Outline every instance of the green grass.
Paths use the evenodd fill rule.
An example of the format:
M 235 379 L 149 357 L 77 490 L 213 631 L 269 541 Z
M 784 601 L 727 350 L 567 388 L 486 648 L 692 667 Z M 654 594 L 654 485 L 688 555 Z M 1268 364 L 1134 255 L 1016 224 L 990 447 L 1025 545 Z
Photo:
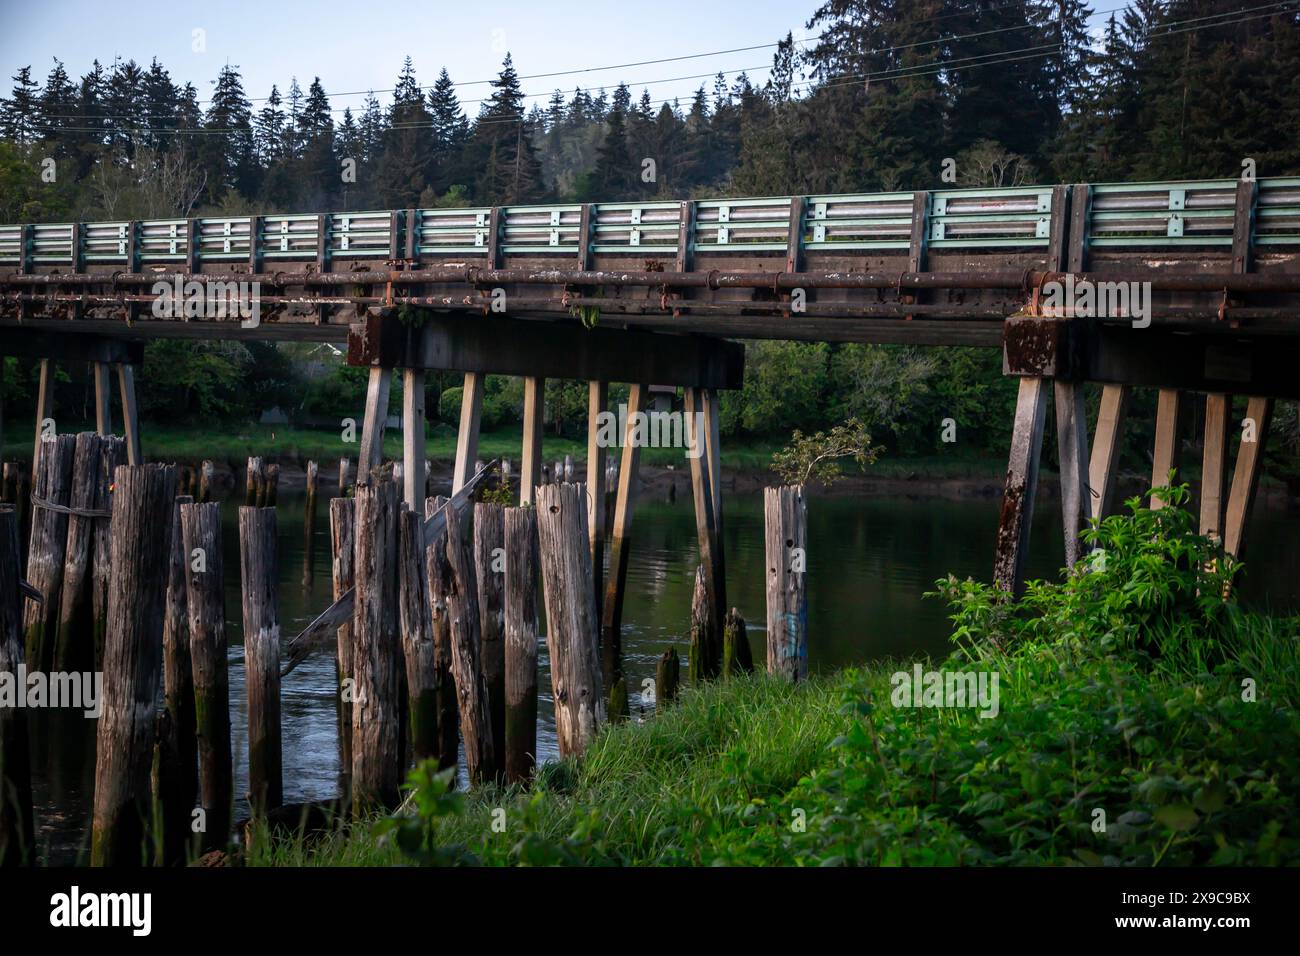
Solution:
M 428 764 L 412 771 L 409 804 L 390 820 L 363 822 L 312 847 L 292 840 L 252 853 L 251 864 L 438 863 L 509 865 L 1300 865 L 1300 619 L 1271 617 L 1245 610 L 1223 595 L 1240 567 L 1197 533 L 1185 486 L 1160 492 L 1171 505 L 1153 513 L 1132 498 L 1128 514 L 1108 518 L 1085 535 L 1106 559 L 1090 558 L 1089 572 L 1030 584 L 1024 597 L 1011 602 L 987 585 L 947 579 L 939 585 L 952 610 L 957 649 L 942 668 L 998 676 L 997 714 L 981 716 L 981 707 L 914 707 L 897 696 L 893 675 L 911 663 L 884 662 L 792 686 L 758 675 L 690 689 L 660 717 L 605 728 L 583 756 L 544 767 L 532 790 L 484 788 L 466 795 L 446 792 L 447 779 Z
M 220 462 L 240 462 L 252 455 L 301 466 L 313 459 L 326 468 L 341 457 L 358 455 L 360 430 L 354 443 L 344 443 L 341 430 L 244 423 L 225 423 L 209 429 L 145 422 L 140 430 L 143 449 L 146 459 L 195 463 L 208 458 Z M 1000 479 L 1005 471 L 1005 462 L 989 458 L 953 455 L 896 459 L 884 457 L 864 471 L 868 476 L 881 478 L 978 479 Z M 749 438 L 722 441 L 722 463 L 726 469 L 741 471 L 766 471 L 781 442 Z M 479 458 L 508 458 L 518 463 L 523 431 L 515 426 L 480 434 Z M 443 423 L 427 428 L 427 458 L 440 464 L 455 460 L 456 428 Z M 550 462 L 571 455 L 577 463 L 585 461 L 586 441 L 546 434 L 543 440 L 544 461 Z M 4 460 L 30 460 L 34 434 L 18 427 L 5 430 Z M 681 449 L 644 448 L 641 459 L 646 465 L 689 467 Z M 384 456 L 397 460 L 402 453 L 400 431 L 391 429 L 385 433 Z M 93 424 L 65 422 L 62 426 L 73 431 L 93 429 Z M 845 467 L 845 474 L 862 473 L 850 462 Z

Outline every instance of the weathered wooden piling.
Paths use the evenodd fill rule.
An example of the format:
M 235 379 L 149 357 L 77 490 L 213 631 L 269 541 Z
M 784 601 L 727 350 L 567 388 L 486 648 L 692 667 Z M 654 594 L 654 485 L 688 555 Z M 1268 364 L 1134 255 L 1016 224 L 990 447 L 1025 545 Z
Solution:
M 278 484 L 281 468 L 278 463 L 273 463 L 266 466 L 263 491 L 259 494 L 259 501 L 263 507 L 273 507 L 277 504 L 278 494 Z
M 661 655 L 656 668 L 655 695 L 655 708 L 657 713 L 662 713 L 667 707 L 670 702 L 676 698 L 680 679 L 680 658 L 675 648 L 670 648 Z
M 504 513 L 505 565 L 505 677 L 504 681 L 505 703 L 505 774 L 507 783 L 525 782 L 531 779 L 535 766 L 538 689 L 538 624 L 537 601 L 538 562 L 537 513 L 535 507 L 507 508 Z
M 459 706 L 453 673 L 450 619 L 447 598 L 450 587 L 451 573 L 446 550 L 447 535 L 445 528 L 436 538 L 426 542 L 424 557 L 437 678 L 438 750 L 439 767 L 443 769 L 456 766 L 458 758 L 459 732 Z M 440 497 L 428 497 L 425 502 L 425 518 L 431 518 L 447 499 Z
M 702 565 L 697 568 L 692 598 L 690 623 L 691 651 L 689 667 L 689 675 L 692 686 L 716 678 L 721 670 L 721 649 L 715 642 L 720 629 L 714 618 L 714 603 L 708 588 L 706 568 Z
M 398 630 L 398 536 L 399 494 L 397 485 L 388 479 L 375 480 L 373 473 L 369 482 L 356 485 L 354 560 L 356 597 L 352 627 L 355 691 L 352 709 L 352 793 L 354 814 L 359 815 L 377 809 L 391 809 L 397 805 L 403 770 L 404 734 L 401 695 L 403 653 Z
M 336 601 L 355 585 L 354 566 L 355 499 L 340 497 L 330 500 L 330 520 L 332 559 L 332 597 Z M 338 628 L 336 638 L 336 703 L 342 772 L 350 777 L 352 766 L 352 718 L 351 697 L 354 689 L 351 625 L 350 620 Z
M 504 507 L 494 503 L 477 503 L 474 507 L 473 529 L 475 569 L 479 607 L 480 639 L 480 662 L 486 686 L 493 733 L 494 776 L 501 777 L 504 771 L 505 739 L 505 629 L 504 615 L 505 567 Z
M 183 861 L 198 789 L 196 726 L 196 701 L 189 633 L 186 573 L 186 559 L 180 508 L 193 503 L 192 496 L 181 496 L 175 498 L 164 616 L 163 647 L 164 706 L 166 737 L 159 740 L 156 795 L 162 813 L 162 861 L 169 864 Z
M 72 435 L 58 435 L 42 443 L 33 498 L 32 534 L 27 567 L 27 581 L 44 595 L 43 603 L 28 598 L 25 605 L 24 628 L 27 667 L 31 670 L 48 671 L 52 662 L 67 539 L 68 515 L 64 510 L 69 505 L 76 438 Z
M 53 671 L 78 672 L 93 669 L 95 650 L 93 637 L 91 572 L 94 528 L 99 519 L 93 514 L 100 478 L 102 438 L 93 432 L 85 432 L 76 436 L 69 504 L 72 511 L 68 518 L 58 622 L 53 658 Z
M 302 582 L 305 587 L 311 587 L 314 577 L 315 535 L 317 507 L 318 467 L 316 461 L 307 461 L 305 480 L 304 531 L 303 571 Z
M 247 459 L 245 487 L 245 506 L 259 506 L 259 496 L 264 494 L 263 490 L 265 471 L 265 463 L 262 457 L 252 456 Z
M 339 461 L 338 484 L 338 497 L 342 498 L 346 497 L 349 481 L 350 464 L 348 458 L 342 457 Z
M 240 545 L 245 674 L 247 694 L 248 732 L 249 798 L 254 815 L 261 815 L 283 803 L 280 685 L 280 628 L 278 616 L 278 568 L 276 511 L 272 508 L 242 506 L 238 514 Z
M 162 636 L 170 557 L 171 525 L 177 478 L 175 466 L 155 465 L 119 466 L 114 475 L 109 603 L 103 665 L 102 714 L 99 720 L 91 849 L 92 866 L 139 865 L 145 852 L 144 823 L 150 816 L 149 778 L 153 753 L 157 698 L 162 675 Z
M 183 505 L 179 508 L 185 561 L 187 618 L 194 693 L 196 747 L 198 762 L 200 804 L 204 817 L 201 844 L 205 850 L 223 848 L 231 828 L 233 793 L 231 731 L 229 709 L 229 683 L 225 627 L 226 618 L 220 512 L 217 502 Z
M 29 864 L 34 860 L 35 837 L 29 744 L 25 708 L 0 706 L 0 868 Z M 21 572 L 19 561 L 18 514 L 13 506 L 0 507 L 0 673 L 16 675 L 23 662 Z
M 213 500 L 215 487 L 215 467 L 212 460 L 203 460 L 200 466 L 197 499 L 199 503 L 205 503 Z
M 807 676 L 807 605 L 805 584 L 806 550 L 806 507 L 803 485 L 764 488 L 767 629 L 767 672 L 796 681 Z
M 596 614 L 586 517 L 585 486 L 567 483 L 539 487 L 537 494 L 537 522 L 547 624 L 547 636 L 560 756 L 582 754 L 606 719 L 606 703 L 602 689 Z
M 424 556 L 423 517 L 402 505 L 398 528 L 400 634 L 404 655 L 408 704 L 410 748 L 415 761 L 440 757 L 441 749 L 438 734 L 438 678 L 435 657 L 435 645 Z
M 446 598 L 451 640 L 453 676 L 458 700 L 459 721 L 464 742 L 466 766 L 471 784 L 481 784 L 491 779 L 496 763 L 487 685 L 479 659 L 480 638 L 479 603 L 472 544 L 469 531 L 465 526 L 465 513 L 448 507 L 445 551 L 449 573 L 447 580 Z
M 93 531 L 93 551 L 91 577 L 91 609 L 93 617 L 93 639 L 96 668 L 102 670 L 103 646 L 107 623 L 111 554 L 111 519 L 95 521 Z M 101 436 L 99 478 L 93 509 L 102 512 L 111 512 L 112 491 L 116 469 L 127 462 L 126 439 L 115 436 Z
M 736 607 L 732 607 L 728 613 L 723 623 L 722 676 L 726 678 L 753 671 L 753 662 L 746 629 L 746 623 Z

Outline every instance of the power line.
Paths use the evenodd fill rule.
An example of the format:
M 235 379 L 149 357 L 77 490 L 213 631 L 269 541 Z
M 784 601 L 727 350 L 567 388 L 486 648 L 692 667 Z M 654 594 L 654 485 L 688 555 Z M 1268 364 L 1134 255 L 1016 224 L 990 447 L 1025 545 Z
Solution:
M 890 70 L 843 75 L 828 81 L 805 80 L 791 84 L 813 90 L 833 89 L 860 85 L 858 81 L 906 79 L 910 77 L 952 73 L 979 66 L 1001 65 L 1039 59 L 1058 53 L 1063 48 L 1061 42 L 957 58 Z M 1279 0 L 1277 2 L 1157 25 L 1147 36 L 1155 39 L 1200 30 L 1233 25 L 1268 17 L 1294 9 L 1297 0 Z M 108 130 L 98 127 L 63 127 L 33 126 L 34 130 L 50 132 L 109 132 L 135 134 L 148 133 L 194 135 L 224 135 L 251 131 L 251 124 L 247 131 L 242 128 L 195 128 L 177 129 L 142 127 L 125 130 Z M 475 121 L 475 126 L 488 125 L 516 124 L 527 121 L 527 116 L 515 117 L 481 118 Z M 388 128 L 397 130 L 432 128 L 433 122 L 391 123 Z M 652 107 L 680 101 L 680 96 L 650 102 Z M 1236 14 L 1262 10 L 1250 16 L 1236 16 Z M 1104 16 L 1116 11 L 1103 11 Z

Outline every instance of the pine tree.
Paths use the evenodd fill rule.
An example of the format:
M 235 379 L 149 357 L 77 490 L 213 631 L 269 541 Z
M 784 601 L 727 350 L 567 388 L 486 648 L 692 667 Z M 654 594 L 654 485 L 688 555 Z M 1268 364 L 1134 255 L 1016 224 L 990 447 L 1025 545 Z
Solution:
M 432 170 L 430 184 L 436 194 L 444 194 L 452 185 L 464 182 L 465 172 L 462 161 L 462 152 L 470 136 L 469 122 L 463 113 L 448 71 L 444 67 L 428 97 L 428 110 L 431 119 L 433 138 Z
M 204 127 L 211 132 L 204 135 L 200 150 L 200 159 L 207 173 L 206 193 L 209 201 L 220 202 L 231 189 L 244 198 L 253 197 L 257 191 L 258 168 L 255 155 L 250 106 L 243 90 L 241 77 L 236 66 L 227 64 L 220 71 L 204 122 Z
M 378 198 L 386 207 L 397 208 L 416 206 L 433 173 L 434 147 L 432 120 L 426 108 L 424 95 L 416 79 L 411 59 L 407 56 L 394 90 L 394 100 L 389 112 L 389 124 L 382 137 L 382 147 L 377 166 L 376 179 Z
M 166 69 L 154 58 L 143 78 L 142 91 L 144 117 L 149 130 L 145 140 L 151 147 L 162 150 L 173 148 L 175 137 L 168 133 L 177 127 L 178 91 Z
M 71 82 L 61 61 L 55 58 L 53 67 L 48 75 L 37 105 L 37 113 L 40 138 L 51 141 L 55 154 L 61 157 L 70 154 L 73 143 L 66 133 L 67 129 L 81 126 L 77 112 L 77 89 Z
M 10 98 L 0 102 L 0 126 L 3 130 L 5 138 L 21 146 L 29 144 L 37 138 L 38 104 L 37 94 L 38 86 L 31 78 L 31 66 L 22 66 L 12 78 L 15 84 Z
M 541 167 L 530 138 L 525 131 L 524 96 L 511 57 L 507 52 L 500 75 L 492 83 L 493 93 L 483 107 L 474 130 L 473 153 L 483 158 L 482 171 L 475 186 L 475 197 L 480 203 L 509 204 L 539 201 L 546 195 Z

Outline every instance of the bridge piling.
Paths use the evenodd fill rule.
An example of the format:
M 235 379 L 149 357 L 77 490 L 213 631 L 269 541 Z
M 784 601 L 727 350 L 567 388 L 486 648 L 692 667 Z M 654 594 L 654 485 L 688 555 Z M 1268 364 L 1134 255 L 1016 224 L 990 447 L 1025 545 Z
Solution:
M 1002 505 L 995 546 L 994 584 L 1017 598 L 1022 593 L 1034 503 L 1036 496 L 1047 399 L 1046 379 L 1038 376 L 1026 376 L 1019 379 L 1017 403 Z
M 1170 472 L 1177 469 L 1180 461 L 1181 445 L 1180 435 L 1186 401 L 1179 389 L 1163 388 L 1159 389 L 1152 476 L 1152 489 L 1168 486 L 1170 482 Z M 1151 510 L 1157 510 L 1166 504 L 1159 495 L 1152 494 L 1150 502 Z
M 1122 437 L 1129 401 L 1129 389 L 1128 385 L 1104 384 L 1102 391 L 1092 447 L 1088 475 L 1089 497 L 1089 517 L 1099 520 L 1112 514 L 1117 484 Z
M 283 804 L 278 585 L 277 562 L 277 521 L 274 507 L 241 506 L 238 513 L 245 672 L 248 724 L 249 799 L 254 816 L 261 816 Z
M 168 552 L 168 581 L 164 608 L 163 659 L 164 720 L 158 743 L 156 798 L 161 810 L 162 833 L 159 844 L 164 865 L 184 862 L 186 845 L 191 829 L 191 812 L 195 805 L 198 783 L 196 724 L 196 697 L 188 620 L 186 558 L 181 508 L 194 503 L 191 496 L 179 495 L 174 499 L 171 542 Z
M 403 504 L 398 525 L 400 635 L 404 658 L 407 689 L 411 753 L 416 762 L 439 757 L 441 748 L 438 736 L 438 677 L 435 656 L 436 651 L 425 569 L 422 513 L 410 510 Z
M 1253 436 L 1244 430 L 1240 442 L 1226 511 L 1223 543 L 1225 551 L 1239 560 L 1243 558 L 1250 515 L 1254 504 L 1264 457 L 1266 440 L 1271 423 L 1275 402 L 1272 397 L 1251 396 L 1247 401 L 1246 417 L 1253 426 Z
M 478 453 L 478 444 L 485 383 L 485 374 L 467 371 L 464 375 L 461 411 L 457 436 L 457 443 L 452 486 L 453 494 L 461 489 L 474 473 L 472 467 Z
M 134 367 L 125 363 L 118 363 L 117 369 L 124 427 L 124 436 L 126 441 L 127 461 L 129 465 L 139 465 L 143 463 L 136 397 Z
M 65 511 L 70 501 L 76 436 L 64 433 L 43 442 L 32 499 L 33 507 L 31 541 L 28 558 L 26 580 L 44 596 L 42 604 L 30 599 L 25 602 L 24 627 L 27 666 L 33 670 L 48 670 L 52 660 L 66 553 L 68 516 Z
M 424 564 L 430 608 L 436 675 L 438 757 L 440 769 L 455 767 L 458 759 L 459 721 L 459 700 L 453 672 L 453 657 L 449 597 L 452 586 L 450 564 L 447 557 L 447 532 L 445 528 L 436 536 L 425 543 Z M 425 503 L 425 519 L 431 518 L 446 502 L 447 498 L 430 496 Z
M 36 848 L 29 744 L 25 708 L 0 707 L 0 791 L 4 796 L 0 801 L 0 868 L 8 868 L 33 862 Z M 23 661 L 21 573 L 18 536 L 19 517 L 13 506 L 0 507 L 0 672 L 16 674 Z
M 505 661 L 504 766 L 506 784 L 527 783 L 532 777 L 536 762 L 537 711 L 538 705 L 538 528 L 536 507 L 507 508 L 504 513 L 505 565 L 504 622 Z
M 336 602 L 355 585 L 354 563 L 355 499 L 341 496 L 330 500 L 329 507 L 332 559 L 331 564 L 332 597 Z M 349 779 L 352 771 L 352 733 L 351 694 L 354 671 L 351 634 L 351 619 L 338 626 L 336 634 L 336 680 L 335 697 L 337 713 L 341 773 Z
M 524 376 L 524 400 L 519 499 L 520 506 L 531 505 L 535 500 L 536 486 L 541 483 L 545 379 L 538 376 Z
M 98 724 L 91 858 L 92 866 L 138 865 L 142 860 L 146 822 L 150 819 L 150 773 L 156 724 L 156 701 L 161 680 L 164 613 L 171 548 L 171 525 L 177 478 L 175 466 L 155 465 L 133 466 L 121 466 L 115 471 L 112 518 L 110 590 L 103 667 L 102 715 Z
M 480 502 L 474 505 L 472 534 L 480 630 L 479 635 L 479 659 L 485 685 L 493 739 L 493 761 L 491 773 L 494 778 L 501 779 L 504 771 L 506 706 L 505 697 L 505 572 L 498 558 L 505 555 L 504 507 L 500 504 Z
M 465 518 L 468 512 L 450 506 L 447 510 L 445 553 L 447 577 L 446 599 L 451 641 L 451 659 L 468 775 L 472 786 L 490 781 L 495 766 L 494 739 L 486 682 L 480 659 L 480 625 L 472 537 Z
M 1088 470 L 1089 462 L 1086 409 L 1083 383 L 1054 380 L 1054 401 L 1057 432 L 1058 465 L 1063 523 L 1066 568 L 1073 569 L 1086 548 L 1079 535 L 1085 526 L 1090 508 L 1090 495 Z
M 586 476 L 589 538 L 597 616 L 602 619 L 606 516 L 606 495 L 608 470 L 606 449 L 600 438 L 599 422 L 608 405 L 608 383 L 603 381 L 588 381 L 588 398 Z
M 621 627 L 631 543 L 631 526 L 639 480 L 640 440 L 636 423 L 645 410 L 648 386 L 638 383 L 630 386 L 627 407 L 627 418 L 623 438 L 622 460 L 613 519 L 611 523 L 610 576 L 607 582 L 600 629 L 600 644 L 603 686 L 612 694 L 615 684 L 622 680 Z
M 223 559 L 219 505 L 215 502 L 183 503 L 180 508 L 185 575 L 186 605 L 195 708 L 195 731 L 199 781 L 199 802 L 204 814 L 200 844 L 205 851 L 224 847 L 230 831 L 233 807 L 233 776 L 229 700 L 229 682 L 225 628 L 226 620 Z

